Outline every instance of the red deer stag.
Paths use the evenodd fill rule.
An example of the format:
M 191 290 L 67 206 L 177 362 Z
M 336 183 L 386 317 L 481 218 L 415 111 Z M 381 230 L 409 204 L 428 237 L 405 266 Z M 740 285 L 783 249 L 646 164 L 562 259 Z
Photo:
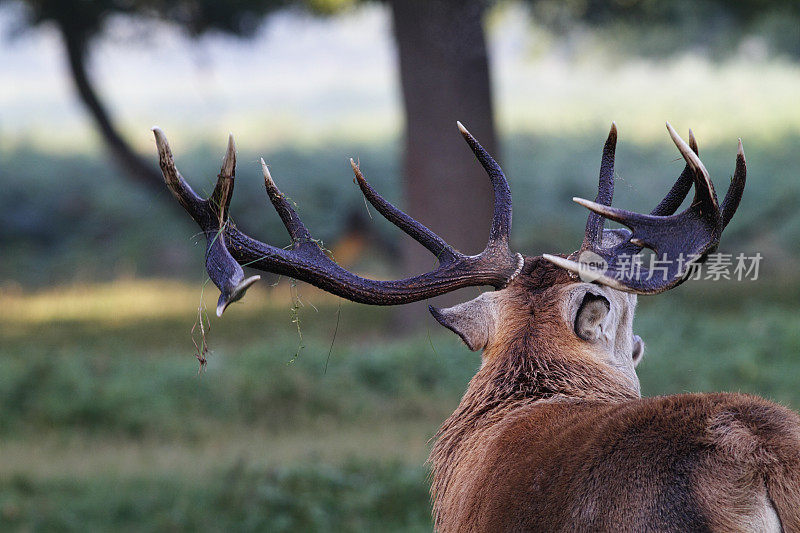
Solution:
M 740 142 L 731 186 L 720 205 L 692 136 L 688 145 L 667 125 L 669 133 L 686 162 L 684 170 L 662 202 L 647 216 L 611 207 L 617 130 L 613 125 L 603 151 L 597 200 L 574 199 L 590 210 L 582 247 L 572 255 L 527 257 L 510 251 L 511 199 L 508 183 L 498 164 L 459 123 L 459 129 L 490 179 L 494 193 L 494 214 L 487 246 L 479 255 L 467 256 L 377 194 L 351 159 L 355 177 L 365 197 L 387 219 L 425 247 L 438 259 L 438 267 L 427 273 L 402 280 L 378 281 L 362 278 L 340 267 L 320 248 L 262 164 L 267 194 L 293 240 L 289 249 L 268 245 L 243 234 L 229 219 L 228 210 L 234 184 L 235 148 L 231 138 L 215 189 L 207 200 L 196 195 L 178 172 L 163 132 L 154 129 L 162 169 L 168 188 L 207 236 L 207 273 L 220 290 L 218 315 L 258 278 L 245 278 L 241 265 L 306 281 L 324 290 L 356 302 L 378 305 L 405 304 L 469 286 L 493 286 L 496 290 L 448 309 L 429 308 L 436 320 L 459 335 L 471 350 L 482 350 L 482 364 L 454 413 L 441 426 L 431 453 L 433 510 L 438 531 L 800 531 L 800 417 L 790 410 L 757 397 L 740 394 L 687 394 L 642 399 L 635 367 L 643 355 L 643 342 L 631 329 L 637 294 L 656 294 L 675 287 L 687 278 L 687 263 L 699 262 L 717 246 L 722 232 L 738 207 L 745 185 L 746 165 Z M 657 275 L 646 267 L 636 278 L 619 273 L 622 259 L 645 248 L 652 250 L 665 265 Z M 601 257 L 604 270 L 594 272 L 593 283 L 581 281 L 580 253 Z M 694 185 L 694 200 L 685 211 L 674 214 Z M 604 229 L 605 218 L 620 223 L 630 229 Z

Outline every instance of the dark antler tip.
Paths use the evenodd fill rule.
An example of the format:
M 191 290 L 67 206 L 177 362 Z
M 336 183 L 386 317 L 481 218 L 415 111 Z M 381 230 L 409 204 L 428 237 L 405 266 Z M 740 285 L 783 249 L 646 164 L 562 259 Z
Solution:
M 615 148 L 617 140 L 618 134 L 616 123 L 612 122 L 608 136 L 606 142 L 606 149 L 611 149 Z
M 158 152 L 159 163 L 165 182 L 170 190 L 179 200 L 183 206 L 186 199 L 184 197 L 188 193 L 194 194 L 185 183 L 181 183 L 180 175 L 174 163 L 174 158 L 165 134 L 157 125 L 152 128 Z
M 434 318 L 441 323 L 443 319 L 443 315 L 440 310 L 440 309 L 435 307 L 429 304 L 428 309 L 429 311 Z

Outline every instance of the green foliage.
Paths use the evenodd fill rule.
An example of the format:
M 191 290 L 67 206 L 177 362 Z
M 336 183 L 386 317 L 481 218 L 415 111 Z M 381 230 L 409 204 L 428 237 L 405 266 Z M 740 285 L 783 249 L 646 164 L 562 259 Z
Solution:
M 142 19 L 159 19 L 173 24 L 185 30 L 189 35 L 196 36 L 212 31 L 222 32 L 239 37 L 251 37 L 258 29 L 266 17 L 278 10 L 295 6 L 315 14 L 332 15 L 350 6 L 355 2 L 348 0 L 228 0 L 224 2 L 211 0 L 0 0 L 0 5 L 15 3 L 23 6 L 21 27 L 36 27 L 45 23 L 54 23 L 79 41 L 85 47 L 104 33 L 107 21 L 116 16 L 133 16 Z
M 345 304 L 341 328 L 326 372 L 325 367 L 338 309 L 328 306 L 303 310 L 305 349 L 299 356 L 289 310 L 259 311 L 263 317 L 240 313 L 215 323 L 211 339 L 213 351 L 207 371 L 199 376 L 193 363 L 187 325 L 173 320 L 145 321 L 112 327 L 89 323 L 47 323 L 19 332 L 17 326 L 0 328 L 0 406 L 0 436 L 51 429 L 181 438 L 195 436 L 214 427 L 235 424 L 290 428 L 324 418 L 353 422 L 421 419 L 441 421 L 456 404 L 477 364 L 453 338 L 436 333 L 433 349 L 425 335 L 410 341 L 364 343 L 358 340 L 387 328 L 389 311 Z M 652 394 L 725 389 L 732 385 L 800 406 L 795 379 L 800 373 L 800 338 L 794 328 L 792 292 L 750 283 L 691 284 L 657 298 L 643 298 L 636 328 L 651 348 L 641 368 L 644 393 Z
M 223 2 L 212 0 L 182 0 L 178 2 L 167 0 L 135 0 L 134 4 L 138 14 L 144 14 L 170 22 L 185 30 L 191 35 L 198 35 L 211 31 L 218 31 L 241 37 L 251 37 L 258 29 L 266 16 L 278 10 L 294 4 L 304 5 L 305 1 L 279 0 L 230 0 Z
M 475 364 L 453 364 L 462 358 L 456 340 L 440 343 L 434 355 L 427 339 L 368 347 L 352 341 L 354 320 L 365 320 L 380 328 L 374 309 L 346 309 L 344 323 L 326 371 L 325 366 L 332 336 L 336 310 L 324 306 L 320 312 L 303 309 L 305 348 L 299 355 L 290 310 L 271 311 L 253 323 L 253 317 L 216 324 L 210 335 L 213 351 L 206 372 L 199 375 L 191 357 L 191 343 L 186 326 L 175 321 L 138 323 L 93 334 L 98 325 L 52 324 L 41 330 L 35 326 L 20 337 L 12 336 L 11 326 L 0 350 L 0 405 L 4 406 L 0 422 L 0 435 L 54 429 L 110 432 L 127 436 L 192 437 L 217 426 L 256 424 L 273 428 L 307 424 L 320 418 L 365 422 L 390 417 L 396 420 L 426 418 L 432 413 L 442 418 L 448 413 L 437 406 L 457 399 L 475 368 Z M 30 344 L 31 334 L 41 342 Z M 147 341 L 137 339 L 146 332 Z M 264 331 L 263 322 L 272 326 Z
M 250 312 L 246 303 L 212 324 L 212 353 L 207 370 L 198 376 L 188 331 L 194 316 L 189 308 L 184 319 L 135 319 L 122 323 L 55 320 L 38 324 L 0 324 L 0 433 L 0 530 L 86 531 L 196 530 L 297 531 L 430 530 L 428 488 L 424 465 L 425 443 L 456 405 L 479 361 L 450 334 L 433 329 L 432 346 L 425 334 L 413 339 L 389 340 L 391 311 L 346 303 L 330 361 L 325 371 L 338 305 L 318 305 L 318 311 L 303 308 L 305 351 L 290 364 L 296 345 L 289 309 Z M 688 283 L 663 295 L 642 298 L 635 328 L 649 346 L 639 369 L 644 395 L 713 390 L 747 391 L 799 408 L 800 338 L 795 322 L 799 285 Z
M 105 478 L 51 480 L 41 481 L 19 476 L 0 481 L 0 526 L 4 529 L 51 531 L 228 531 L 256 532 L 335 531 L 349 532 L 372 531 L 429 531 L 431 527 L 425 469 L 420 466 L 412 467 L 393 462 L 385 464 L 351 462 L 341 466 L 303 465 L 264 469 L 252 469 L 239 465 L 200 480 L 188 482 L 155 473 L 148 477 L 120 480 Z
M 736 50 L 738 45 L 750 37 L 762 38 L 775 52 L 800 57 L 800 4 L 794 0 L 745 0 L 733 2 L 724 0 L 634 0 L 616 1 L 594 0 L 526 0 L 531 6 L 535 22 L 564 34 L 587 26 L 600 30 L 604 41 L 612 41 L 616 51 L 622 54 L 669 55 L 689 49 L 701 49 L 719 56 L 725 56 Z
M 345 10 L 354 6 L 359 0 L 304 0 L 306 5 L 310 8 L 312 12 L 325 15 L 331 15 L 340 13 Z
M 18 4 L 24 7 L 21 27 L 29 26 L 34 27 L 44 24 L 54 23 L 85 46 L 92 39 L 102 32 L 105 24 L 109 18 L 115 15 L 132 13 L 135 9 L 134 2 L 127 0 L 0 0 L 0 4 Z
M 800 405 L 800 356 L 800 333 L 797 328 L 796 308 L 799 294 L 797 286 L 785 284 L 775 287 L 748 281 L 743 288 L 741 283 L 711 283 L 704 287 L 691 287 L 643 301 L 635 325 L 636 331 L 641 333 L 648 346 L 648 355 L 638 368 L 643 390 L 648 395 L 669 394 L 698 391 L 738 391 L 761 395 L 797 409 Z

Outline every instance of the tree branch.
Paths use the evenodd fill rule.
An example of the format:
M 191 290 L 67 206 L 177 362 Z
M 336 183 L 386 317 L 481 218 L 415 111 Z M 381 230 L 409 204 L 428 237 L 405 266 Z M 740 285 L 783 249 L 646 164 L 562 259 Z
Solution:
M 146 161 L 131 148 L 117 130 L 105 106 L 96 92 L 88 75 L 86 67 L 87 46 L 84 38 L 60 24 L 57 25 L 62 34 L 67 60 L 75 87 L 82 102 L 91 115 L 104 140 L 117 163 L 130 178 L 154 191 L 163 192 L 163 180 L 157 168 Z

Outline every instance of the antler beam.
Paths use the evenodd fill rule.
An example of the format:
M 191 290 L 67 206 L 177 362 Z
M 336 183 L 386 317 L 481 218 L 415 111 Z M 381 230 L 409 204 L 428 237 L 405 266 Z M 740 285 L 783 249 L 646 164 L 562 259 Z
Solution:
M 511 196 L 507 181 L 499 165 L 459 122 L 459 129 L 472 150 L 489 175 L 494 191 L 494 214 L 488 243 L 483 252 L 474 256 L 462 255 L 429 229 L 385 200 L 367 183 L 358 166 L 351 160 L 357 182 L 365 196 L 382 215 L 433 253 L 439 262 L 438 268 L 425 274 L 400 280 L 380 281 L 362 278 L 342 268 L 322 250 L 285 197 L 276 186 L 265 163 L 261 160 L 267 194 L 292 239 L 291 248 L 284 249 L 267 244 L 250 237 L 238 230 L 229 217 L 228 210 L 233 191 L 235 163 L 235 146 L 231 135 L 225 158 L 214 191 L 208 199 L 202 199 L 194 192 L 176 168 L 171 150 L 164 134 L 158 127 L 153 129 L 159 154 L 159 161 L 167 186 L 178 201 L 198 224 L 206 237 L 206 266 L 209 277 L 221 291 L 217 309 L 218 316 L 234 301 L 239 300 L 259 276 L 245 278 L 242 266 L 296 278 L 353 301 L 377 305 L 393 305 L 422 300 L 468 286 L 490 285 L 501 289 L 518 274 L 522 265 L 522 256 L 511 251 L 508 244 L 511 225 Z

